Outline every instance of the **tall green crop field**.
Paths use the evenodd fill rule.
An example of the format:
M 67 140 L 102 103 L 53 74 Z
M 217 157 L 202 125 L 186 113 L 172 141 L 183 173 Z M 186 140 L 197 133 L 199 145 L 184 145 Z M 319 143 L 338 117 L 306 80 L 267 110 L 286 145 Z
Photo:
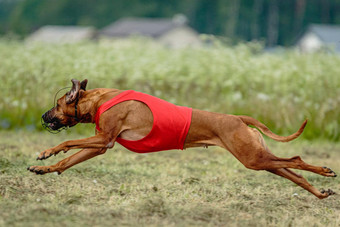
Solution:
M 303 137 L 310 139 L 319 138 L 339 141 L 340 123 L 340 57 L 334 54 L 321 53 L 304 55 L 292 50 L 274 54 L 263 53 L 260 46 L 256 44 L 242 44 L 232 47 L 222 45 L 217 43 L 209 47 L 174 50 L 156 44 L 146 39 L 134 39 L 124 41 L 83 43 L 58 45 L 36 44 L 21 42 L 0 41 L 0 129 L 11 129 L 24 127 L 30 130 L 40 129 L 40 115 L 53 106 L 53 99 L 56 91 L 71 84 L 70 79 L 89 79 L 89 88 L 104 87 L 123 89 L 133 89 L 154 95 L 176 104 L 223 113 L 250 115 L 258 119 L 270 127 L 274 132 L 284 135 L 295 132 L 306 117 L 309 121 Z

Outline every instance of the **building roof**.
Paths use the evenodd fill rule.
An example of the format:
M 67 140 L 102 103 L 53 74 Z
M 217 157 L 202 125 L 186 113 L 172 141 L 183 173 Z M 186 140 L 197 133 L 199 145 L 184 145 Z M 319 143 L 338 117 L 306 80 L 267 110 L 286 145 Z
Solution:
M 323 41 L 327 43 L 331 43 L 340 42 L 340 26 L 338 25 L 319 24 L 311 24 L 309 27 L 309 31 L 311 31 L 317 35 Z
M 309 25 L 306 32 L 305 32 L 303 36 L 300 36 L 299 40 L 301 40 L 301 39 L 305 34 L 312 33 L 317 36 L 324 45 L 334 47 L 334 51 L 340 52 L 340 27 L 339 25 L 321 24 L 312 24 L 310 25 Z
M 77 42 L 83 40 L 89 39 L 93 37 L 95 32 L 94 28 L 90 27 L 74 26 L 63 26 L 47 25 L 49 26 L 44 26 L 39 29 L 30 35 L 27 39 L 29 41 L 47 42 L 51 43 L 66 42 L 68 43 L 73 42 Z
M 113 23 L 102 29 L 100 33 L 105 36 L 120 37 L 124 37 L 132 35 L 140 35 L 154 37 L 158 37 L 167 32 L 173 29 L 178 27 L 185 26 L 185 22 L 180 20 L 169 19 L 149 18 L 123 18 Z

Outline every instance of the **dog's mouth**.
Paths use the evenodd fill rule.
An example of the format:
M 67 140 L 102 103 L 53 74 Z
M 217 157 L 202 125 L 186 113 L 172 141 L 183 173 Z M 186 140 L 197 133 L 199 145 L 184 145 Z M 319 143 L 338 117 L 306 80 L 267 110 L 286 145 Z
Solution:
M 68 127 L 64 125 L 59 121 L 60 120 L 56 118 L 51 121 L 44 121 L 43 117 L 42 119 L 41 117 L 41 123 L 44 129 L 45 129 L 50 132 L 55 133 L 57 133 L 61 131 L 62 130 L 67 128 Z
M 47 123 L 46 123 L 48 128 L 52 129 L 53 130 L 57 130 L 65 125 L 60 124 L 60 122 L 58 121 L 53 121 L 55 122 Z
M 43 115 L 41 119 L 41 123 L 43 127 L 43 128 L 52 133 L 57 133 L 63 130 L 64 129 L 68 128 L 66 125 L 62 124 L 58 118 L 56 117 L 51 117 L 51 115 L 49 111 Z

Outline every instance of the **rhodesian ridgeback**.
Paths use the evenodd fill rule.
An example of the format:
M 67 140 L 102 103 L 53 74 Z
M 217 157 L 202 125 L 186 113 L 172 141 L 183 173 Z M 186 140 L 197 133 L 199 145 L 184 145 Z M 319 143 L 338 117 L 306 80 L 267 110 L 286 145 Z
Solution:
M 278 158 L 268 149 L 260 132 L 277 141 L 288 142 L 298 137 L 303 131 L 307 122 L 306 120 L 297 132 L 285 137 L 274 134 L 262 123 L 251 117 L 215 113 L 178 106 L 157 98 L 140 92 L 101 88 L 86 90 L 87 80 L 81 82 L 73 79 L 71 90 L 57 100 L 57 104 L 42 116 L 43 124 L 50 130 L 54 131 L 66 127 L 72 127 L 79 123 L 96 123 L 96 132 L 95 136 L 83 139 L 67 141 L 41 152 L 37 159 L 43 160 L 62 151 L 66 152 L 72 149 L 83 149 L 54 165 L 46 166 L 32 166 L 27 169 L 37 174 L 42 174 L 56 172 L 60 174 L 69 168 L 79 163 L 104 153 L 118 142 L 130 150 L 141 153 L 173 149 L 183 149 L 195 147 L 219 146 L 229 151 L 247 168 L 254 170 L 265 170 L 290 180 L 321 199 L 326 198 L 335 193 L 331 190 L 318 190 L 310 184 L 300 175 L 295 173 L 291 169 L 305 170 L 328 177 L 336 177 L 336 175 L 330 168 L 310 165 L 305 162 L 298 156 L 290 158 Z M 253 124 L 257 129 L 247 126 Z

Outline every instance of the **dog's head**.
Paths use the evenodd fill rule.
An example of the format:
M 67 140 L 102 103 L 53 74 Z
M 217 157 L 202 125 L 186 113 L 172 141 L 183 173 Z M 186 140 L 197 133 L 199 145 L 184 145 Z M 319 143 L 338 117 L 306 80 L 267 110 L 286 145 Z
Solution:
M 75 125 L 81 121 L 80 116 L 79 118 L 78 102 L 83 93 L 86 89 L 87 81 L 86 79 L 81 82 L 72 78 L 72 89 L 63 96 L 57 100 L 57 104 L 52 108 L 46 112 L 42 116 L 42 122 L 43 126 L 47 128 L 50 131 L 57 131 L 63 128 L 67 127 L 71 127 Z

